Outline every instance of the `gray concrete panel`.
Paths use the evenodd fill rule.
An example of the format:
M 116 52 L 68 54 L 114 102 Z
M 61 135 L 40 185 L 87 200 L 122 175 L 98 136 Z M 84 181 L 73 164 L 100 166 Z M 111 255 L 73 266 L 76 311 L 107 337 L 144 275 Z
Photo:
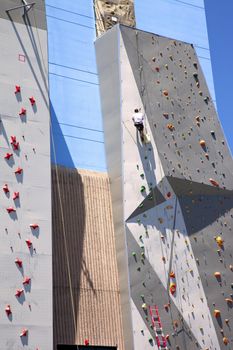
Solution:
M 2 267 L 0 273 L 1 285 L 0 302 L 1 306 L 0 319 L 0 348 L 6 350 L 37 349 L 51 350 L 53 346 L 52 311 L 52 259 L 51 224 L 51 180 L 50 157 L 50 123 L 48 89 L 47 31 L 23 24 L 21 20 L 11 21 L 5 18 L 4 8 L 21 3 L 14 1 L 1 1 L 0 8 L 0 84 L 1 88 L 0 101 L 0 228 L 0 259 Z M 41 15 L 45 24 L 44 2 L 40 1 Z M 18 299 L 15 295 L 18 288 L 23 290 L 22 296 Z M 12 143 L 12 137 L 16 137 L 16 143 L 20 142 L 17 150 Z M 18 116 L 22 108 L 26 108 L 26 116 Z M 8 317 L 5 311 L 8 304 L 12 312 Z M 35 7 L 34 13 L 36 21 L 41 22 Z M 17 266 L 15 259 L 22 260 L 22 267 Z M 20 85 L 21 91 L 15 94 L 16 85 Z M 29 98 L 33 96 L 36 104 L 31 105 Z M 7 153 L 13 154 L 9 160 L 4 159 Z M 5 193 L 3 187 L 7 184 L 9 192 Z M 32 229 L 30 224 L 38 224 L 38 228 Z M 26 277 L 32 279 L 27 283 L 22 283 Z M 11 206 L 15 211 L 11 213 L 6 212 Z M 29 248 L 25 242 L 29 239 L 32 244 Z M 21 335 L 23 328 L 27 330 L 26 336 Z M 18 168 L 22 168 L 22 173 L 14 173 Z M 15 193 L 19 192 L 19 198 L 14 199 Z
M 164 292 L 174 306 L 186 327 L 181 342 L 177 344 L 167 345 L 168 349 L 186 349 L 192 346 L 211 350 L 230 349 L 233 340 L 231 333 L 231 306 L 233 299 L 231 292 L 231 274 L 233 269 L 231 232 L 232 218 L 233 162 L 229 151 L 194 50 L 192 45 L 125 27 L 120 25 L 120 52 L 118 65 L 120 81 L 112 81 L 120 85 L 121 97 L 119 101 L 120 115 L 120 123 L 117 130 L 121 147 L 121 163 L 118 167 L 122 172 L 117 185 L 112 192 L 113 206 L 120 211 L 119 193 L 121 193 L 124 227 L 119 220 L 117 229 L 126 230 L 127 243 L 125 249 L 129 264 L 129 290 L 131 297 L 131 308 L 134 344 L 134 349 L 149 346 L 146 338 L 156 334 L 156 329 L 152 332 L 142 308 L 140 294 L 147 295 L 147 307 L 154 303 L 158 306 L 164 331 L 171 333 L 174 325 L 172 315 L 164 313 Z M 132 114 L 135 108 L 141 108 L 145 115 L 144 127 L 150 138 L 150 144 L 142 144 L 132 121 Z M 111 149 L 106 146 L 109 159 L 110 177 L 112 169 L 117 169 Z M 99 70 L 101 87 L 109 79 Z M 111 101 L 106 91 L 101 97 L 103 105 Z M 108 46 L 104 47 L 105 35 L 100 40 L 104 48 L 102 54 L 108 51 Z M 103 109 L 104 120 L 110 123 L 108 113 Z M 143 344 L 140 328 L 144 329 L 146 336 Z M 220 316 L 215 317 L 213 309 L 220 310 Z M 215 272 L 221 276 L 221 280 L 216 281 Z M 172 294 L 171 287 L 175 283 L 176 291 Z M 217 243 L 222 237 L 224 241 L 220 247 Z M 112 136 L 106 129 L 106 139 Z M 219 282 L 219 292 L 213 287 Z M 106 65 L 113 61 L 110 57 Z M 152 201 L 147 203 L 151 195 Z M 196 340 L 190 338 L 191 333 Z

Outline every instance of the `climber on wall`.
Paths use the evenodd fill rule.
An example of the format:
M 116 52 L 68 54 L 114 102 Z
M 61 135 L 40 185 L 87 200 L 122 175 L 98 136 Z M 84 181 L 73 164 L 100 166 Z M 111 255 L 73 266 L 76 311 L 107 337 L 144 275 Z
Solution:
M 144 115 L 141 111 L 141 109 L 135 109 L 133 115 L 132 119 L 134 123 L 134 125 L 139 132 L 140 133 L 141 141 L 144 142 L 144 134 L 143 129 L 144 131 L 144 125 L 143 123 L 144 119 Z

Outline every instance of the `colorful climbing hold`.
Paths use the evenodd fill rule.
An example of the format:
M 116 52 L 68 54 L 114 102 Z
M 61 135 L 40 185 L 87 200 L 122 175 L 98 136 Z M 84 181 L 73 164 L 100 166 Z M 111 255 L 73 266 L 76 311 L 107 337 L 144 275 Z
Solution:
M 22 174 L 23 170 L 22 168 L 18 167 L 15 172 L 15 174 Z
M 6 208 L 6 209 L 9 214 L 13 212 L 16 212 L 16 209 L 12 207 L 10 207 Z
M 20 334 L 20 337 L 26 337 L 28 334 L 28 330 L 27 329 L 23 329 Z
M 22 283 L 25 285 L 29 285 L 31 281 L 31 278 L 27 277 L 25 277 Z
M 21 262 L 23 261 L 18 258 L 17 259 L 16 257 L 15 262 L 18 266 L 20 268 L 22 268 L 22 264 L 24 264 Z
M 36 102 L 33 96 L 29 98 L 31 105 L 33 106 L 35 103 Z
M 9 193 L 9 189 L 7 184 L 6 183 L 3 187 L 3 190 L 6 194 Z
M 173 281 L 172 283 L 170 283 L 169 289 L 171 294 L 174 295 L 176 292 L 176 285 Z
M 3 157 L 8 160 L 13 156 L 13 153 L 5 153 L 7 154 Z
M 5 311 L 8 317 L 9 316 L 12 314 L 11 307 L 9 304 L 5 307 Z
M 211 178 L 209 180 L 212 185 L 216 187 L 220 187 L 219 186 L 218 182 Z
M 39 225 L 35 223 L 34 224 L 30 224 L 30 227 L 35 230 L 35 229 L 39 228 Z
M 21 298 L 21 296 L 24 292 L 24 290 L 22 289 L 17 289 L 15 295 L 15 296 L 19 298 L 20 296 Z
M 221 236 L 217 236 L 215 239 L 217 244 L 218 244 L 219 247 L 222 247 L 224 242 L 223 238 Z
M 31 249 L 32 244 L 31 240 L 28 239 L 25 241 L 29 249 L 30 247 Z
M 218 318 L 222 315 L 221 314 L 220 310 L 215 309 L 214 311 L 214 315 L 217 319 Z
M 19 113 L 19 117 L 20 116 L 26 115 L 26 109 L 22 107 Z
M 175 129 L 174 125 L 169 123 L 168 125 L 167 123 L 167 128 L 171 131 L 173 131 Z
M 17 94 L 21 92 L 21 87 L 19 85 L 15 85 L 15 89 L 14 93 Z

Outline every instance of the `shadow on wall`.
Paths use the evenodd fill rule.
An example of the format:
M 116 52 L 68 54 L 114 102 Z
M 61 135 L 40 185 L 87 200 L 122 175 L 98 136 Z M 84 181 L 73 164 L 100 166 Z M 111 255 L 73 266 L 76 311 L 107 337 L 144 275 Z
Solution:
M 53 238 L 53 314 L 54 320 L 53 324 L 54 340 L 54 349 L 57 349 L 57 344 L 75 344 L 76 340 L 80 292 L 80 281 L 81 271 L 85 263 L 83 260 L 83 245 L 85 225 L 85 213 L 84 194 L 82 178 L 75 167 L 62 133 L 52 104 L 50 104 L 52 129 L 51 127 L 51 144 L 52 162 L 55 163 L 52 167 L 52 216 Z M 71 168 L 56 165 L 58 158 L 61 162 L 65 158 L 65 164 L 69 163 Z M 63 153 L 58 155 L 59 151 Z

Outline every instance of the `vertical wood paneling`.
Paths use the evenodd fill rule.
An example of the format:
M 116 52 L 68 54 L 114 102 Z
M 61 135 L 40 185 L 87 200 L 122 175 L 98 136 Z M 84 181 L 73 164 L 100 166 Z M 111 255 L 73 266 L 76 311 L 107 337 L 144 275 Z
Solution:
M 107 175 L 88 171 L 80 171 L 59 167 L 56 174 L 55 167 L 52 171 L 53 222 L 53 272 L 54 304 L 54 343 L 56 349 L 56 344 L 83 344 L 86 337 L 94 345 L 118 345 L 119 350 L 124 350 L 119 288 L 114 235 L 113 228 L 109 181 Z M 63 231 L 58 191 L 58 181 L 60 188 L 64 217 L 66 237 Z M 72 305 L 72 294 L 75 311 L 75 320 L 73 320 Z M 68 261 L 70 266 L 71 286 L 68 277 Z M 65 251 L 65 236 L 68 250 L 67 257 Z

